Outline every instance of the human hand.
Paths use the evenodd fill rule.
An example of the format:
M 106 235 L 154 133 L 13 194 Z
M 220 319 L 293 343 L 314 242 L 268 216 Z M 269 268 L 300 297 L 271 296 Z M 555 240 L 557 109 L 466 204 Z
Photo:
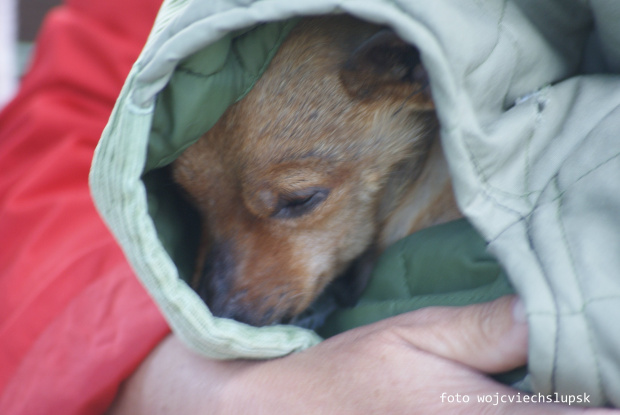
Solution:
M 296 414 L 345 414 L 524 413 L 618 413 L 610 410 L 577 408 L 560 405 L 529 403 L 478 403 L 477 397 L 487 395 L 513 397 L 527 395 L 498 383 L 484 374 L 502 372 L 525 364 L 527 353 L 527 328 L 522 310 L 511 297 L 504 297 L 494 302 L 458 308 L 436 307 L 416 311 L 343 333 L 302 352 L 282 358 L 265 361 L 218 361 L 206 359 L 191 352 L 173 336 L 169 336 L 152 353 L 126 383 L 110 414 L 174 414 L 178 413 L 269 414 L 277 413 Z M 450 396 L 455 398 L 459 394 L 461 402 L 447 402 Z M 466 395 L 470 402 L 463 402 Z

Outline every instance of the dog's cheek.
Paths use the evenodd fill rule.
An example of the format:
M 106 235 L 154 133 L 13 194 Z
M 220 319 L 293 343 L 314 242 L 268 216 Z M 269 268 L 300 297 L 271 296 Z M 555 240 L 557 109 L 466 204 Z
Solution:
M 316 234 L 299 236 L 294 242 L 294 252 L 298 253 L 294 257 L 294 267 L 300 277 L 298 283 L 298 291 L 305 294 L 305 296 L 317 295 L 324 285 L 322 279 L 328 278 L 334 273 L 335 263 L 335 257 L 332 251 L 333 242 L 323 235 L 320 236 Z
M 311 296 L 312 300 L 321 293 L 326 286 L 330 283 L 348 267 L 350 263 L 362 254 L 372 242 L 375 227 L 373 221 L 368 221 L 366 215 L 351 214 L 341 214 L 324 223 L 322 227 L 298 236 L 293 243 L 294 248 L 295 268 L 300 275 L 308 276 L 299 280 L 304 284 L 299 284 L 298 292 L 306 293 L 305 297 Z

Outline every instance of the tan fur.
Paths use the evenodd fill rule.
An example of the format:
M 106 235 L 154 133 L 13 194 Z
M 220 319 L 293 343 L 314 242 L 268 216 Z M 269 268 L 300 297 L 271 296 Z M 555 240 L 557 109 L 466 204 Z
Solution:
M 416 66 L 414 73 L 395 65 L 387 71 L 367 65 L 367 57 L 378 53 L 373 49 L 367 54 L 363 45 L 385 42 L 399 57 L 403 44 L 381 28 L 343 16 L 304 19 L 292 32 L 272 61 L 268 69 L 245 98 L 228 109 L 215 126 L 180 156 L 173 166 L 173 176 L 189 195 L 202 217 L 203 238 L 198 260 L 194 285 L 215 314 L 259 325 L 282 321 L 300 313 L 339 275 L 363 254 L 374 255 L 388 244 L 412 231 L 459 216 L 437 135 L 437 123 L 428 87 L 414 80 L 423 79 L 423 68 Z M 409 76 L 405 82 L 398 77 Z

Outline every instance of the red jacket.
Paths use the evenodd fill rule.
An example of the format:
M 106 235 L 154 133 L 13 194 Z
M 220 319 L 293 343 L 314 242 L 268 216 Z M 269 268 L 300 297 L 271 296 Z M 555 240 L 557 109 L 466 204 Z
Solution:
M 159 5 L 159 0 L 70 0 L 49 15 L 40 33 L 33 61 L 16 97 L 0 115 L 0 414 L 101 414 L 112 401 L 119 386 L 169 331 L 163 318 L 134 275 L 113 238 L 99 217 L 90 198 L 87 178 L 94 149 L 126 76 L 146 39 Z

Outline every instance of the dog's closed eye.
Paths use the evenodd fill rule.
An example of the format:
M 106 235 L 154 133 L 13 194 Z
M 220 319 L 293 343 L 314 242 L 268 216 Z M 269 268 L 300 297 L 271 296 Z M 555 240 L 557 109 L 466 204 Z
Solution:
M 283 193 L 279 195 L 275 208 L 270 216 L 273 218 L 282 219 L 296 218 L 309 213 L 321 204 L 329 195 L 329 189 L 321 187 L 311 187 L 287 193 Z

